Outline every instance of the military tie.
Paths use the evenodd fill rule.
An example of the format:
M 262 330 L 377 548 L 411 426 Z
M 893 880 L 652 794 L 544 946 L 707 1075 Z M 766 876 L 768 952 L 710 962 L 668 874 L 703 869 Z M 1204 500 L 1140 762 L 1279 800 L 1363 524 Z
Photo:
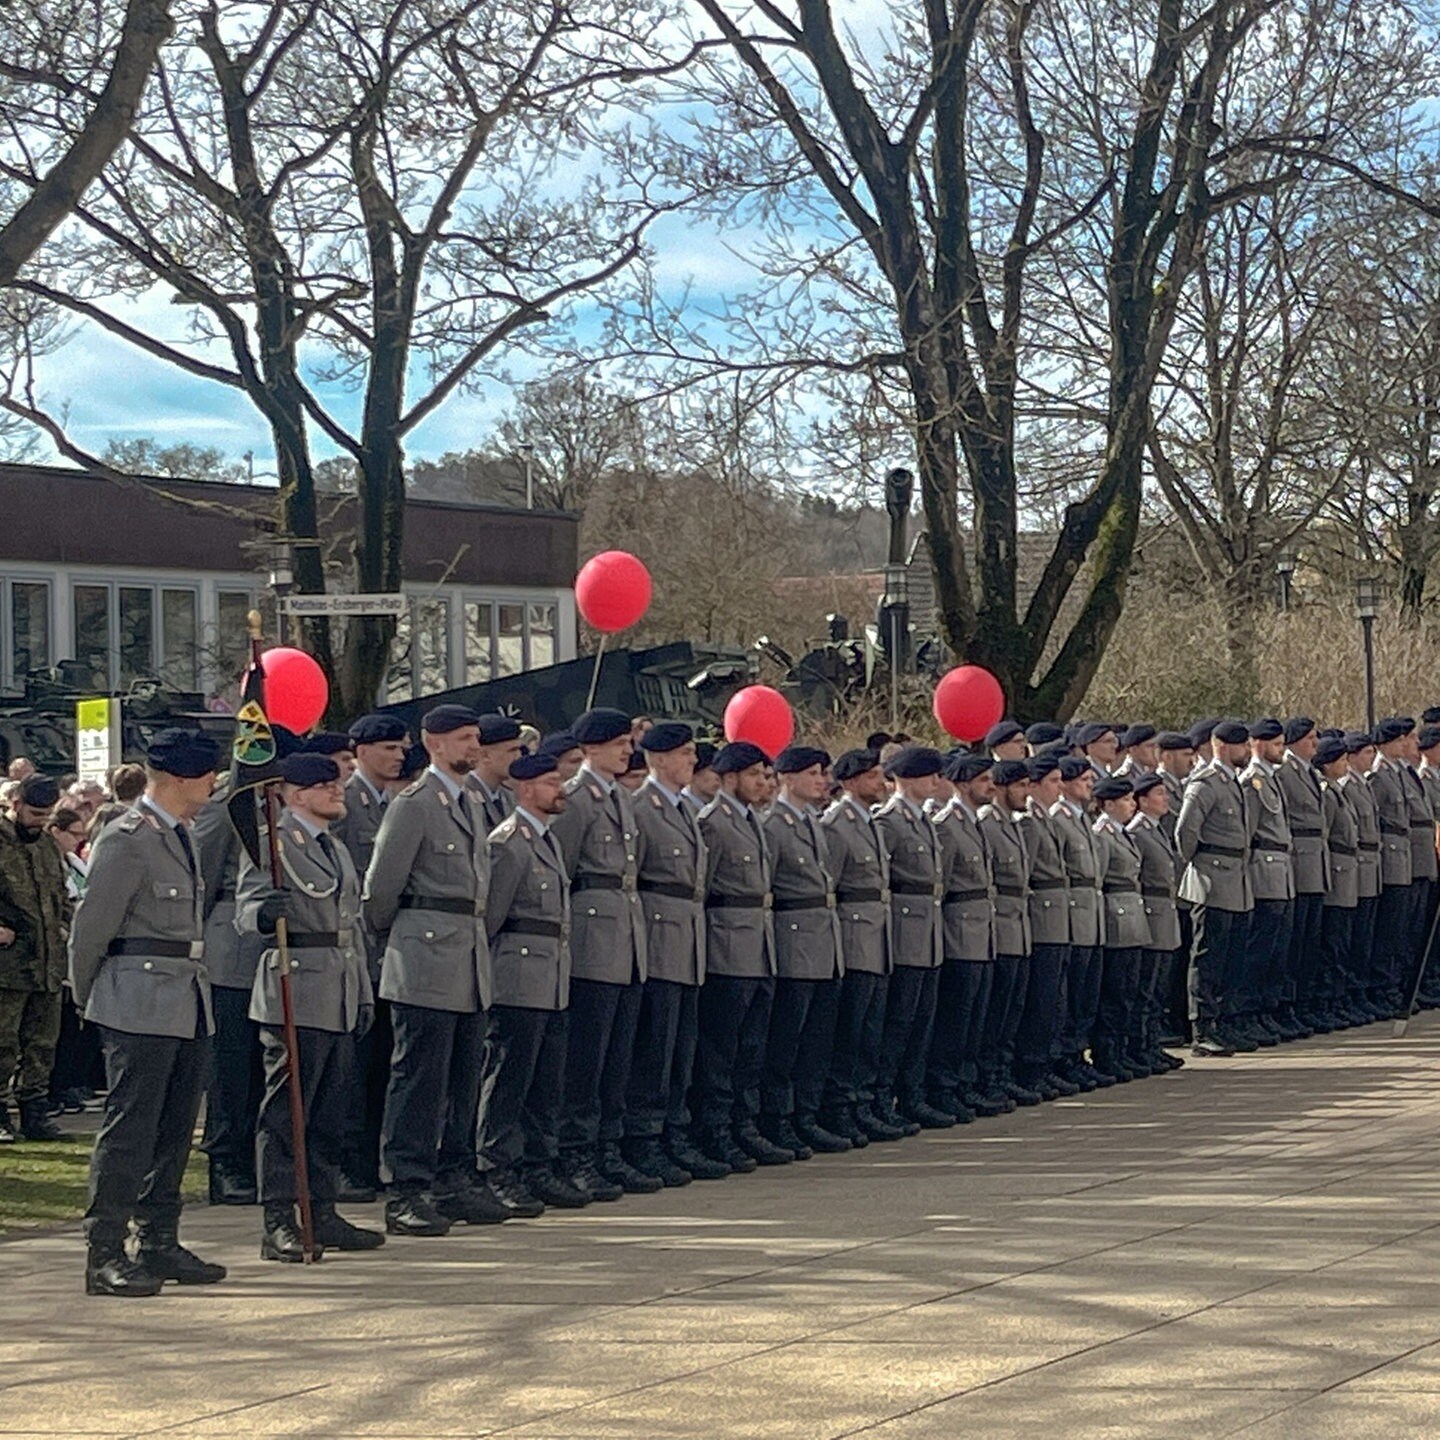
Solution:
M 199 871 L 193 847 L 185 825 L 181 823 L 174 826 L 174 830 L 184 855 L 193 880 L 199 880 Z
M 324 856 L 327 864 L 337 878 L 341 873 L 341 868 L 333 838 L 324 830 L 318 832 L 316 837 L 319 848 Z

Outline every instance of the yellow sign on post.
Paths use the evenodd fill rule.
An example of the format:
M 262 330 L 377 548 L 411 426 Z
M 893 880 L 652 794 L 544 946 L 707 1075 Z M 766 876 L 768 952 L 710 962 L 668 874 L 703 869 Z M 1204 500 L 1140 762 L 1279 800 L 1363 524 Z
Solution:
M 121 703 L 119 699 L 107 697 L 78 700 L 76 707 L 76 770 L 80 782 L 94 781 L 106 785 L 111 769 L 121 761 Z

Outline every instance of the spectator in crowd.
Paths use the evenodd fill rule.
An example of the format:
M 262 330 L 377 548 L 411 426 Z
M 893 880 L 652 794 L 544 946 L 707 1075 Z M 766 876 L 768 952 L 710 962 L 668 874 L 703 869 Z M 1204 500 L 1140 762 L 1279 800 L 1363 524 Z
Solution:
M 146 778 L 144 766 L 133 763 L 127 763 L 116 767 L 110 774 L 110 796 L 123 807 L 133 804 L 144 792 L 146 785 Z
M 72 1003 L 63 1003 L 61 1025 L 50 1081 L 50 1113 L 80 1113 L 95 1096 L 94 1084 L 99 1060 L 98 1036 L 94 1027 L 81 1027 Z M 64 860 L 68 895 L 67 918 L 83 895 L 88 874 L 89 821 L 77 810 L 61 804 L 54 812 L 47 827 Z M 68 998 L 68 985 L 62 992 Z
M 130 807 L 120 802 L 111 799 L 99 806 L 89 820 L 87 826 L 87 843 L 92 845 L 106 825 L 124 813 Z
M 36 765 L 26 756 L 17 756 L 10 761 L 7 770 L 7 777 L 10 781 L 19 782 L 36 772 Z
M 60 805 L 53 813 L 47 827 L 65 862 L 67 892 L 72 905 L 83 895 L 88 868 L 85 852 L 89 839 L 88 825 L 89 817 L 72 807 Z

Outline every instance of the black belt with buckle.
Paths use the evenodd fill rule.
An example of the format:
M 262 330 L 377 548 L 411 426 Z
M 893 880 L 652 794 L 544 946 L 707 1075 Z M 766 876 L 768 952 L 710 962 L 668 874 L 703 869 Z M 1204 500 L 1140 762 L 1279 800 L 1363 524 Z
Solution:
M 1408 826 L 1399 826 L 1387 821 L 1382 818 L 1379 823 L 1381 831 L 1386 834 L 1408 838 L 1409 831 Z
M 988 889 L 951 890 L 944 894 L 943 904 L 956 904 L 990 899 L 990 893 Z
M 1300 828 L 1292 827 L 1291 832 L 1293 838 L 1323 838 L 1323 830 L 1316 828 Z
M 301 949 L 315 949 L 336 948 L 341 944 L 338 932 L 287 932 L 287 943 L 290 948 Z
M 1234 859 L 1245 859 L 1246 852 L 1239 848 L 1201 843 L 1197 848 L 1196 855 L 1217 855 Z
M 517 919 L 506 921 L 500 928 L 500 933 L 532 936 L 553 939 L 561 939 L 563 932 L 563 928 L 560 922 L 547 921 L 538 919 Z
M 1250 841 L 1250 851 L 1255 852 L 1267 852 L 1285 854 L 1290 854 L 1290 846 L 1283 842 L 1274 842 L 1255 838 Z
M 1030 880 L 1030 889 L 1035 890 L 1046 890 L 1065 889 L 1069 888 L 1069 880 L 1054 878 L 1040 878 Z
M 855 904 L 879 902 L 885 898 L 881 889 L 857 889 L 836 892 L 837 904 Z
M 1378 852 L 1381 847 L 1378 842 L 1358 841 L 1358 849 L 1365 852 Z
M 483 913 L 483 909 L 478 911 L 474 902 L 452 897 L 437 897 L 421 895 L 405 895 L 400 898 L 399 909 L 422 910 L 468 916 L 474 918 Z
M 934 885 L 927 883 L 923 884 L 915 882 L 892 882 L 891 889 L 891 895 L 918 896 L 934 897 Z
M 828 895 L 818 901 L 812 897 L 774 898 L 772 909 L 777 913 L 811 910 L 816 911 L 834 908 L 834 898 Z
M 705 905 L 707 909 L 724 909 L 728 908 L 751 909 L 766 909 L 768 896 L 762 895 L 715 895 L 706 897 Z
M 651 881 L 643 881 L 638 884 L 639 891 L 643 893 L 652 893 L 683 900 L 692 901 L 696 899 L 694 887 L 681 884 L 677 882 Z
M 201 945 L 201 941 L 188 942 L 168 939 L 137 937 L 113 939 L 107 947 L 107 956 L 138 956 L 160 958 L 179 958 L 184 959 L 201 958 L 192 952 Z
M 1015 898 L 1024 898 L 1026 892 L 1024 887 L 1020 887 L 998 884 L 995 887 L 995 894 Z
M 621 890 L 625 888 L 624 881 L 621 876 L 594 873 L 575 876 L 571 882 L 571 892 L 590 890 Z
M 1139 887 L 1106 883 L 1103 888 L 1105 894 L 1109 895 L 1132 894 L 1137 894 L 1141 893 Z
M 1329 849 L 1334 853 L 1351 857 L 1355 857 L 1357 853 L 1356 849 L 1338 842 L 1331 841 Z
M 1175 892 L 1166 886 L 1141 886 L 1141 892 L 1144 897 L 1152 898 L 1175 899 Z

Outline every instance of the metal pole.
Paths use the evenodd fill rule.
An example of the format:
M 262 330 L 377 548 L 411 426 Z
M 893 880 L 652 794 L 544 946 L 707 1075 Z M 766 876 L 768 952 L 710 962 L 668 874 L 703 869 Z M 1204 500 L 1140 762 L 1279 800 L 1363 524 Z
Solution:
M 1363 616 L 1362 621 L 1364 648 L 1367 727 L 1373 731 L 1375 724 L 1375 696 L 1373 630 L 1374 616 Z
M 596 653 L 586 704 L 586 710 L 593 708 L 597 689 L 603 655 L 608 637 L 608 633 L 602 633 Z
M 892 604 L 890 608 L 891 628 L 891 641 L 890 654 L 891 666 L 890 727 L 893 732 L 898 726 L 900 655 L 900 606 Z

